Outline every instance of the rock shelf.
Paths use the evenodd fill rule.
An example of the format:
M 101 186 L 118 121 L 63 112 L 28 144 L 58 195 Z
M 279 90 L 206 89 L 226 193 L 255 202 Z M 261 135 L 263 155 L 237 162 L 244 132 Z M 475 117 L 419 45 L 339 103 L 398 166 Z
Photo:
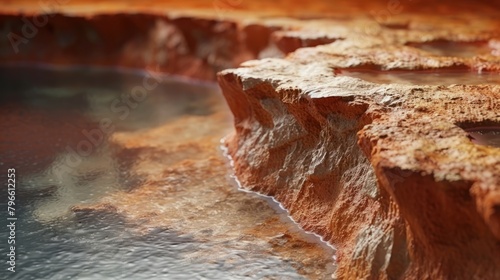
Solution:
M 12 42 L 4 39 L 0 43 L 0 57 L 6 62 L 38 62 L 56 64 L 91 64 L 153 69 L 158 71 L 207 80 L 217 79 L 234 118 L 235 131 L 224 140 L 234 164 L 235 173 L 244 188 L 273 197 L 284 205 L 296 221 L 306 229 L 322 236 L 338 249 L 336 279 L 500 279 L 500 150 L 498 146 L 498 128 L 500 124 L 500 57 L 498 51 L 500 36 L 499 5 L 494 2 L 443 1 L 438 4 L 432 1 L 398 1 L 400 9 L 390 5 L 390 1 L 341 1 L 334 6 L 328 1 L 313 1 L 307 8 L 295 0 L 287 4 L 259 1 L 216 2 L 191 1 L 181 4 L 170 1 L 155 1 L 156 11 L 141 4 L 132 4 L 134 13 L 121 12 L 126 5 L 106 1 L 78 13 L 85 0 L 76 0 L 55 10 L 48 21 L 27 43 L 19 43 L 19 53 L 12 54 Z M 0 21 L 6 34 L 22 34 L 24 22 L 17 9 L 24 8 L 24 17 L 36 16 L 39 12 L 29 0 L 23 0 L 3 6 Z

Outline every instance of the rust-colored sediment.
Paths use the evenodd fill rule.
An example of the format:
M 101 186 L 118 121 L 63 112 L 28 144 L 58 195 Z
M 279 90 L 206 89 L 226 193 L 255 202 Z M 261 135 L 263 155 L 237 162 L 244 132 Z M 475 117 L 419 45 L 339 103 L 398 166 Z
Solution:
M 500 85 L 469 85 L 458 79 L 454 85 L 413 85 L 373 83 L 342 75 L 342 69 L 380 71 L 416 71 L 415 75 L 451 71 L 500 73 L 498 46 L 500 25 L 498 3 L 490 1 L 399 1 L 399 8 L 390 5 L 391 1 L 316 1 L 305 6 L 302 2 L 235 1 L 220 14 L 210 1 L 159 1 L 124 3 L 107 1 L 88 7 L 88 1 L 72 1 L 56 11 L 66 14 L 53 16 L 52 28 L 43 29 L 15 56 L 8 41 L 2 41 L 0 54 L 6 62 L 36 61 L 60 64 L 89 63 L 135 67 L 152 67 L 161 71 L 210 80 L 220 70 L 250 59 L 263 58 L 243 63 L 240 68 L 222 71 L 217 77 L 235 120 L 235 131 L 225 140 L 235 164 L 235 171 L 244 188 L 276 197 L 302 226 L 323 236 L 338 248 L 338 268 L 334 276 L 340 279 L 500 279 L 500 149 L 493 147 L 473 144 L 464 129 L 481 126 L 498 126 L 500 122 Z M 166 216 L 156 217 L 146 210 L 134 209 L 134 203 L 153 201 L 162 193 L 153 179 L 151 186 L 144 185 L 139 191 L 106 198 L 106 202 L 129 215 L 145 215 L 155 223 L 162 223 Z M 138 162 L 137 170 L 148 172 L 148 176 L 184 171 L 196 177 L 199 172 L 222 176 L 221 161 L 211 154 L 201 169 L 196 162 L 183 162 L 168 170 L 158 169 L 162 162 Z M 142 135 L 116 135 L 115 141 L 123 147 L 168 141 L 159 129 Z M 16 14 L 21 6 L 28 15 L 39 10 L 30 8 L 32 2 L 27 0 L 6 3 L 3 14 Z M 20 32 L 22 25 L 19 16 L 5 15 L 0 18 L 8 32 Z M 434 51 L 424 45 L 444 43 L 454 46 L 453 51 Z M 204 222 L 197 212 L 189 214 L 193 221 Z M 215 140 L 200 139 L 207 143 L 203 150 L 216 144 Z M 141 14 L 116 13 L 123 10 L 140 10 Z M 119 31 L 127 27 L 134 36 Z M 60 39 L 74 37 L 76 41 L 67 42 Z M 182 216 L 170 218 L 185 221 Z
M 332 250 L 320 243 L 318 239 L 305 234 L 288 220 L 286 214 L 276 210 L 262 198 L 239 191 L 229 179 L 228 172 L 229 164 L 220 151 L 220 141 L 231 129 L 230 114 L 220 93 L 215 87 L 185 85 L 166 80 L 165 92 L 150 92 L 147 99 L 137 106 L 148 107 L 148 102 L 163 102 L 155 94 L 172 95 L 198 93 L 190 98 L 170 98 L 171 102 L 177 101 L 180 113 L 175 116 L 175 104 L 164 113 L 174 115 L 161 122 L 151 124 L 138 130 L 121 129 L 118 122 L 114 122 L 115 129 L 101 145 L 93 147 L 96 151 L 86 156 L 71 154 L 67 149 L 78 150 L 79 144 L 90 139 L 82 135 L 82 131 L 100 131 L 99 122 L 87 115 L 88 97 L 76 94 L 61 98 L 62 110 L 53 104 L 47 108 L 23 98 L 12 97 L 0 107 L 6 120 L 0 121 L 0 127 L 5 133 L 0 142 L 2 164 L 13 167 L 22 175 L 18 192 L 22 201 L 32 201 L 33 218 L 38 222 L 52 226 L 60 218 L 88 225 L 89 217 L 101 214 L 113 219 L 122 218 L 128 223 L 127 230 L 138 236 L 153 234 L 166 229 L 190 236 L 197 245 L 191 250 L 186 250 L 179 257 L 184 263 L 221 264 L 224 275 L 240 275 L 247 273 L 249 277 L 262 275 L 272 278 L 285 270 L 291 278 L 329 279 L 328 271 L 333 272 Z M 207 111 L 201 114 L 183 112 L 186 100 L 192 104 L 191 112 L 200 107 Z M 132 121 L 141 115 L 137 107 L 125 121 Z M 88 91 L 92 86 L 86 88 L 67 81 L 78 92 Z M 111 118 L 113 114 L 104 110 L 98 119 Z M 41 76 L 50 80 L 55 75 Z M 59 98 L 51 98 L 51 102 L 57 102 Z M 128 76 L 128 82 L 134 81 Z
M 235 119 L 235 131 L 226 143 L 235 162 L 236 173 L 243 185 L 252 190 L 275 196 L 306 229 L 319 233 L 338 246 L 338 268 L 335 275 L 340 279 L 497 279 L 500 275 L 500 150 L 492 146 L 474 144 L 463 129 L 494 125 L 500 124 L 500 84 L 467 85 L 467 78 L 449 85 L 403 84 L 387 84 L 383 82 L 369 82 L 343 75 L 341 69 L 369 69 L 373 72 L 412 71 L 414 76 L 462 71 L 465 77 L 483 72 L 499 73 L 498 57 L 492 53 L 480 53 L 469 56 L 439 56 L 408 45 L 421 39 L 455 41 L 459 35 L 469 41 L 492 41 L 497 35 L 498 19 L 467 15 L 458 16 L 453 24 L 433 16 L 407 16 L 411 28 L 393 29 L 372 24 L 355 26 L 364 33 L 357 34 L 355 28 L 345 38 L 327 45 L 297 50 L 285 59 L 269 59 L 247 62 L 237 69 L 223 71 L 218 79 Z M 419 29 L 419 24 L 431 24 L 433 28 Z M 476 22 L 473 29 L 465 23 Z

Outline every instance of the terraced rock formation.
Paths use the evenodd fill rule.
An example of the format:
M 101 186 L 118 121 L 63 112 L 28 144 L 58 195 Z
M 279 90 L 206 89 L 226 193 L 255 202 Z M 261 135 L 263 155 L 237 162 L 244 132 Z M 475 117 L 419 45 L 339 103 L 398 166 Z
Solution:
M 235 165 L 235 172 L 243 188 L 275 197 L 305 229 L 318 233 L 338 248 L 338 268 L 334 276 L 339 279 L 500 279 L 500 151 L 497 146 L 500 121 L 500 27 L 498 3 L 494 1 L 349 1 L 313 1 L 305 6 L 303 2 L 227 1 L 172 1 L 126 2 L 74 0 L 51 9 L 46 23 L 37 25 L 33 20 L 41 10 L 29 0 L 7 2 L 2 9 L 0 20 L 4 35 L 0 44 L 0 56 L 4 62 L 39 62 L 55 64 L 89 64 L 144 68 L 212 81 L 220 70 L 218 80 L 235 120 L 235 132 L 224 139 Z
M 354 29 L 343 40 L 319 47 L 299 49 L 285 59 L 269 59 L 246 62 L 240 68 L 223 71 L 219 76 L 219 82 L 235 118 L 235 132 L 225 140 L 235 164 L 235 169 L 242 186 L 251 190 L 273 196 L 285 206 L 296 220 L 307 229 L 319 233 L 338 247 L 338 269 L 335 276 L 340 279 L 497 279 L 500 275 L 500 152 L 498 143 L 500 118 L 499 59 L 493 47 L 496 41 L 494 26 L 499 22 L 481 22 L 480 18 L 463 18 L 463 22 L 475 22 L 475 26 L 461 26 L 459 35 L 451 32 L 451 26 L 432 17 L 417 17 L 409 20 L 412 28 L 384 29 L 358 23 L 359 34 Z M 426 45 L 437 50 L 442 41 L 460 50 L 456 56 L 439 55 L 416 47 Z M 475 137 L 466 131 L 481 130 Z M 417 28 L 432 24 L 432 28 Z M 433 43 L 422 43 L 422 38 Z

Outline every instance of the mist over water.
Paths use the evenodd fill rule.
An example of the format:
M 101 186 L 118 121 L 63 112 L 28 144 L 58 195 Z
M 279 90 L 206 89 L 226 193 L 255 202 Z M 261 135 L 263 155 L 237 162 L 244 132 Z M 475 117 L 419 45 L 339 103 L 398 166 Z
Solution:
M 250 236 L 245 232 L 240 233 L 244 238 L 239 241 L 216 239 L 210 239 L 213 233 L 205 229 L 199 229 L 196 236 L 190 233 L 180 232 L 164 226 L 151 227 L 145 232 L 142 220 L 127 221 L 112 205 L 93 210 L 84 207 L 99 202 L 102 198 L 117 192 L 128 193 L 147 179 L 130 170 L 143 157 L 140 150 L 129 149 L 126 153 L 110 140 L 116 132 L 139 133 L 147 129 L 151 130 L 184 117 L 209 117 L 220 108 L 217 89 L 213 85 L 193 83 L 162 77 L 158 85 L 147 90 L 147 97 L 142 100 L 126 100 L 135 87 L 142 85 L 147 73 L 83 68 L 49 69 L 22 67 L 0 67 L 0 83 L 3 87 L 0 103 L 2 115 L 0 126 L 3 132 L 0 142 L 1 168 L 16 168 L 16 214 L 18 221 L 16 225 L 17 257 L 15 274 L 0 273 L 12 279 L 304 279 L 291 260 L 285 260 L 268 248 L 268 244 Z M 193 135 L 220 130 L 221 123 L 207 124 L 192 126 Z M 196 153 L 188 148 L 177 154 L 173 153 L 163 161 L 175 162 L 188 157 L 197 158 Z M 191 135 L 171 135 L 169 142 L 189 139 Z M 278 222 L 286 218 L 286 212 L 275 211 Z M 7 201 L 7 192 L 1 192 L 0 199 L 2 203 Z M 163 213 L 170 205 L 158 205 L 159 213 Z M 0 236 L 8 236 L 7 228 L 1 227 Z M 6 256 L 6 246 L 1 246 L 0 256 Z M 6 182 L 6 172 L 1 171 L 0 180 Z M 248 201 L 261 201 L 249 194 Z M 2 209 L 0 219 L 5 220 L 7 215 Z M 210 259 L 210 252 L 215 250 L 217 255 Z M 199 234 L 205 234 L 207 238 L 200 241 Z M 103 129 L 103 119 L 108 126 L 109 130 Z M 290 227 L 297 227 L 290 222 Z

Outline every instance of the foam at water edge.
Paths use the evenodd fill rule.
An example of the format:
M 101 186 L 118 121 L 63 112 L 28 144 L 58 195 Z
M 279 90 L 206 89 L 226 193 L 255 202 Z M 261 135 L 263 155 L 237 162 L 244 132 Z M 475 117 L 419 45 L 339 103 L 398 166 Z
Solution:
M 237 177 L 234 173 L 234 161 L 231 156 L 225 144 L 227 138 L 223 137 L 221 141 L 220 149 L 222 150 L 223 154 L 229 161 L 230 166 L 233 170 L 233 174 L 230 174 L 230 176 L 236 183 L 238 187 L 238 190 L 248 193 L 254 194 L 272 201 L 282 210 L 286 213 L 288 218 L 299 228 L 306 234 L 314 237 L 314 239 L 319 239 L 320 242 L 328 247 L 334 251 L 333 259 L 336 263 L 337 259 L 336 254 L 337 248 L 324 239 L 321 235 L 306 230 L 297 222 L 293 218 L 290 214 L 288 210 L 283 206 L 281 202 L 277 201 L 274 197 L 266 195 L 256 192 L 248 190 L 243 188 L 241 183 Z

